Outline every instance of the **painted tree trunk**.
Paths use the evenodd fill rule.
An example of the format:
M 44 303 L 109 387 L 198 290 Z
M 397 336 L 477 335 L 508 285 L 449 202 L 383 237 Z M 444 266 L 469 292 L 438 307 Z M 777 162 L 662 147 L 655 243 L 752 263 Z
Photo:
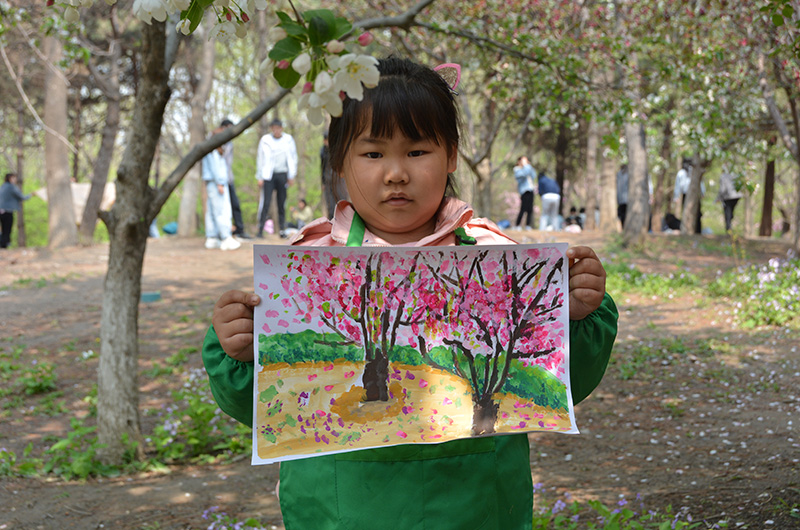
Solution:
M 165 23 L 155 23 L 142 26 L 143 37 L 141 66 L 142 71 L 127 143 L 117 174 L 117 199 L 112 210 L 101 216 L 108 228 L 110 241 L 108 269 L 104 285 L 101 331 L 101 348 L 98 372 L 98 440 L 102 448 L 97 452 L 105 464 L 119 465 L 128 449 L 126 442 L 135 442 L 141 439 L 138 409 L 138 307 L 141 289 L 141 274 L 151 216 L 147 214 L 155 194 L 148 184 L 148 177 L 162 126 L 164 110 L 169 99 L 168 70 L 165 66 L 166 37 Z
M 478 397 L 473 394 L 473 419 L 472 434 L 476 436 L 490 434 L 494 433 L 499 409 L 499 404 L 495 401 L 491 395 Z
M 388 382 L 388 358 L 384 352 L 376 351 L 372 359 L 368 359 L 364 369 L 363 382 L 366 393 L 366 401 L 388 401 L 389 398 L 387 380 Z
M 69 158 L 67 142 L 67 89 L 66 78 L 53 68 L 46 69 L 45 84 L 45 102 L 44 121 L 48 128 L 45 135 L 45 159 L 48 202 L 49 246 L 55 248 L 77 245 L 78 241 L 76 220 L 74 212 L 69 172 Z M 55 65 L 61 61 L 63 54 L 63 45 L 57 37 L 49 36 L 44 38 L 44 49 L 50 64 Z

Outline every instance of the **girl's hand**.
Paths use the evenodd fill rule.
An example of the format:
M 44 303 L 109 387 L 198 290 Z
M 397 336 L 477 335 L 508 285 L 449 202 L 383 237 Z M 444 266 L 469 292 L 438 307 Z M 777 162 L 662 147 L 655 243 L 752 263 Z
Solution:
M 582 320 L 601 305 L 605 292 L 606 273 L 599 259 L 590 247 L 582 246 L 568 248 L 567 255 L 569 262 L 569 286 L 570 320 Z
M 224 293 L 215 304 L 212 317 L 212 323 L 221 345 L 227 355 L 240 361 L 251 362 L 254 358 L 253 346 L 254 334 L 253 308 L 260 303 L 260 297 L 254 294 L 236 290 L 231 290 Z

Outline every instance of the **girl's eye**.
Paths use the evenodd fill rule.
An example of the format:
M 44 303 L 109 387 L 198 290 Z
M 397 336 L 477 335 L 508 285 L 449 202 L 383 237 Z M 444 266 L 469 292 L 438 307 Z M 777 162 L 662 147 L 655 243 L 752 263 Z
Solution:
M 376 152 L 367 152 L 369 153 L 365 153 L 365 155 L 367 158 L 374 159 L 380 158 L 382 155 L 380 153 Z
M 417 150 L 409 152 L 409 156 L 411 157 L 415 157 L 422 156 L 424 153 L 424 151 L 420 150 Z

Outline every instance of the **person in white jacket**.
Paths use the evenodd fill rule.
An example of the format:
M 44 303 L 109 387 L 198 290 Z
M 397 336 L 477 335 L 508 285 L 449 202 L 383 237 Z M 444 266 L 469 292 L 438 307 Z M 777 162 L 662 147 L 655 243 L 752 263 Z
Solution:
M 276 195 L 280 236 L 286 238 L 286 227 L 285 208 L 287 187 L 292 183 L 297 173 L 298 160 L 295 141 L 291 135 L 283 132 L 283 125 L 280 119 L 274 119 L 270 124 L 271 133 L 263 136 L 260 140 L 258 146 L 256 176 L 258 184 L 262 191 L 259 203 L 258 216 L 259 225 L 257 235 L 263 237 L 264 226 L 267 220 L 273 192 L 274 191 Z

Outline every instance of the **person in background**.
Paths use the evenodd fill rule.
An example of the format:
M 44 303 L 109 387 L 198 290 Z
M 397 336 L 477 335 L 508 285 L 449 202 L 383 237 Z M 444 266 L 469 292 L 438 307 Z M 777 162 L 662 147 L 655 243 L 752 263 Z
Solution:
M 205 232 L 206 236 L 205 247 L 209 249 L 235 250 L 240 247 L 241 243 L 232 237 L 231 212 L 228 184 L 228 173 L 227 166 L 222 153 L 224 149 L 220 146 L 209 153 L 202 159 L 202 177 L 206 187 L 206 199 Z M 213 131 L 214 135 L 223 129 L 218 127 Z
M 734 214 L 734 210 L 739 200 L 744 195 L 736 189 L 735 182 L 735 175 L 729 171 L 729 167 L 725 165 L 721 174 L 717 200 L 722 202 L 725 222 L 725 228 L 726 232 L 731 230 L 732 223 Z
M 538 190 L 541 197 L 542 205 L 542 213 L 540 219 L 539 229 L 542 231 L 549 231 L 560 230 L 559 214 L 560 196 L 561 191 L 557 182 L 549 177 L 542 171 L 538 177 Z
M 516 220 L 515 229 L 521 231 L 523 215 L 525 217 L 525 227 L 530 230 L 532 225 L 532 221 L 535 187 L 534 180 L 536 176 L 536 172 L 525 155 L 518 157 L 517 163 L 514 168 L 514 176 L 517 181 L 518 191 L 521 201 L 520 210 Z
M 226 164 L 228 172 L 228 185 L 233 221 L 233 230 L 232 235 L 243 239 L 251 239 L 251 236 L 246 233 L 242 216 L 240 203 L 235 186 L 233 168 L 233 144 L 231 140 L 222 146 L 222 156 Z M 222 120 L 219 129 L 220 130 L 233 126 L 233 122 L 226 118 Z
M 296 176 L 298 167 L 298 160 L 295 141 L 292 136 L 283 131 L 283 124 L 281 120 L 275 118 L 270 124 L 271 133 L 263 136 L 258 144 L 256 177 L 262 193 L 259 203 L 259 220 L 258 237 L 263 237 L 264 226 L 268 216 L 274 190 L 276 197 L 278 214 L 279 234 L 281 238 L 287 238 L 285 208 L 287 189 L 291 184 Z
M 578 213 L 577 208 L 573 205 L 570 209 L 569 216 L 565 220 L 565 231 L 575 233 L 580 233 L 583 229 L 583 224 L 582 219 Z
M 617 195 L 618 210 L 617 211 L 621 225 L 624 229 L 627 210 L 629 182 L 629 178 L 628 165 L 623 163 L 616 175 Z
M 307 203 L 306 198 L 300 198 L 297 207 L 292 206 L 290 209 L 293 221 L 288 226 L 295 229 L 302 229 L 307 224 L 311 222 L 314 218 L 313 210 L 311 208 Z
M 30 198 L 31 194 L 24 195 L 17 185 L 17 173 L 6 173 L 4 182 L 0 187 L 0 248 L 9 248 L 14 219 L 14 212 L 19 211 L 22 207 L 22 202 Z

